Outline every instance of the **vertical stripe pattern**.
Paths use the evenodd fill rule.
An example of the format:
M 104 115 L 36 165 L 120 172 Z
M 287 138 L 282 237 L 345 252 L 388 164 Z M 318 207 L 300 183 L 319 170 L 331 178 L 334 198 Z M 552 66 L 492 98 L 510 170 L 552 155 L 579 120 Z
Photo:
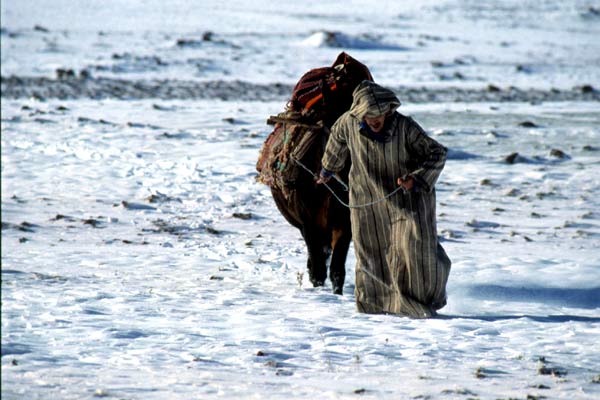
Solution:
M 410 173 L 419 184 L 420 190 L 407 193 L 400 192 L 385 201 L 367 207 L 350 209 L 354 247 L 357 260 L 356 271 L 356 300 L 359 311 L 369 313 L 392 313 L 418 318 L 434 316 L 435 312 L 446 304 L 446 285 L 450 270 L 451 262 L 437 239 L 435 184 L 445 164 L 447 149 L 427 135 L 415 121 L 394 111 L 400 103 L 392 92 L 371 82 L 363 82 L 354 93 L 353 107 L 339 119 L 333 127 L 322 161 L 324 168 L 337 173 L 342 169 L 348 156 L 352 160 L 349 180 L 351 205 L 372 203 L 397 188 L 397 178 Z M 360 133 L 361 115 L 377 115 L 380 109 L 391 113 L 386 124 L 385 141 L 376 141 Z

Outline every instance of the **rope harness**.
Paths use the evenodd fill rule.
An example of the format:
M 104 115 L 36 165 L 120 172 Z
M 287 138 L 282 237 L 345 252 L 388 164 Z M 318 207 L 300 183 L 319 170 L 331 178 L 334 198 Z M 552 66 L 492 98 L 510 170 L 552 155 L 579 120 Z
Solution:
M 404 187 L 400 186 L 385 196 L 381 198 L 371 202 L 363 204 L 357 205 L 351 205 L 347 203 L 340 199 L 334 191 L 327 183 L 323 182 L 324 186 L 329 190 L 339 203 L 350 209 L 365 208 L 379 203 L 386 200 L 400 191 L 404 191 Z M 298 159 L 291 157 L 292 160 L 311 175 L 312 175 L 315 180 L 320 178 L 302 163 Z M 345 191 L 348 191 L 349 189 L 348 185 L 335 175 L 332 177 L 341 184 Z

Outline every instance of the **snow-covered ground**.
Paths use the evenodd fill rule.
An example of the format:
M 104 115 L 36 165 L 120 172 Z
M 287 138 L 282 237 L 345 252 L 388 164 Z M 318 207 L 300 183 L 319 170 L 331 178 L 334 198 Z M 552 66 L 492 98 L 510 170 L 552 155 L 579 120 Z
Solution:
M 306 251 L 299 234 L 277 212 L 267 187 L 255 182 L 257 154 L 269 131 L 265 118 L 282 111 L 285 101 L 238 101 L 228 100 L 46 98 L 2 98 L 2 397 L 8 399 L 75 399 L 99 397 L 119 399 L 261 398 L 484 399 L 532 398 L 593 399 L 600 397 L 600 110 L 598 101 L 524 102 L 405 102 L 399 111 L 413 116 L 434 138 L 450 148 L 450 157 L 438 185 L 438 230 L 452 262 L 448 304 L 438 319 L 424 320 L 357 314 L 354 304 L 354 255 L 349 256 L 344 297 L 333 295 L 329 287 L 312 289 L 305 270 Z M 365 1 L 287 4 L 262 0 L 253 2 L 138 2 L 120 1 L 98 2 L 34 1 L 2 2 L 2 75 L 54 77 L 57 68 L 126 80 L 239 80 L 263 84 L 292 83 L 309 68 L 330 64 L 342 49 L 366 64 L 383 84 L 465 89 L 494 86 L 562 90 L 600 83 L 599 55 L 600 11 L 592 2 L 466 1 L 379 2 L 374 6 Z

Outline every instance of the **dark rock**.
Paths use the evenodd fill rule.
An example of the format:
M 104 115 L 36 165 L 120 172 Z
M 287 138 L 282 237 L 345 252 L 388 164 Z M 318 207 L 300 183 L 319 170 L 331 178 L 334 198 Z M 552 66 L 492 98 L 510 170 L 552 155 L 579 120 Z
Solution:
M 153 203 L 172 202 L 173 201 L 181 203 L 181 199 L 163 194 L 159 192 L 149 195 L 146 199 L 149 203 Z
M 482 379 L 487 377 L 487 376 L 484 372 L 482 368 L 477 368 L 477 369 L 474 374 L 477 379 Z
M 93 218 L 88 218 L 90 219 L 83 219 L 82 221 L 84 225 L 90 225 L 95 228 L 98 228 L 101 224 L 101 222 L 100 221 Z
M 500 92 L 501 90 L 500 88 L 492 84 L 489 84 L 487 88 L 488 91 L 491 92 Z
M 538 374 L 543 375 L 549 375 L 555 377 L 562 377 L 567 375 L 567 371 L 557 368 L 552 368 L 548 367 L 545 365 L 541 365 L 538 369 Z
M 504 161 L 509 164 L 513 164 L 517 162 L 518 158 L 520 157 L 518 152 L 514 152 L 504 158 Z
M 552 149 L 550 152 L 550 156 L 562 159 L 568 158 L 569 156 L 561 150 L 559 149 Z
M 550 389 L 550 387 L 546 385 L 542 384 L 537 384 L 539 385 L 534 385 L 530 386 L 530 387 L 538 389 Z
M 49 29 L 44 27 L 40 25 L 35 25 L 33 29 L 34 29 L 34 31 L 46 33 L 50 32 Z
M 589 19 L 590 18 L 596 18 L 600 17 L 600 9 L 599 7 L 589 6 L 584 13 L 581 14 L 583 18 Z
M 79 73 L 79 78 L 82 79 L 90 79 L 91 77 L 91 73 L 86 69 L 81 69 Z
M 252 219 L 253 215 L 250 213 L 233 213 L 233 217 L 236 218 L 244 220 L 247 220 Z
M 2 222 L 1 226 L 2 230 L 9 229 L 14 229 L 22 232 L 33 233 L 35 232 L 34 228 L 38 228 L 40 226 L 25 221 L 20 224 L 14 224 L 2 221 Z
M 212 227 L 208 226 L 206 228 L 206 232 L 210 234 L 216 235 L 220 235 L 222 232 Z
M 513 188 L 504 194 L 509 197 L 516 197 L 520 195 L 521 193 L 521 191 L 519 189 Z
M 539 126 L 534 123 L 535 122 L 528 121 L 524 121 L 518 124 L 518 125 L 522 127 L 531 128 L 536 128 Z
M 56 71 L 56 75 L 57 79 L 61 80 L 64 79 L 70 79 L 75 77 L 75 73 L 73 69 L 69 69 L 57 68 Z
M 58 213 L 55 217 L 50 219 L 50 221 L 56 221 L 63 220 L 67 222 L 75 222 L 76 220 L 75 218 L 70 216 L 59 214 Z

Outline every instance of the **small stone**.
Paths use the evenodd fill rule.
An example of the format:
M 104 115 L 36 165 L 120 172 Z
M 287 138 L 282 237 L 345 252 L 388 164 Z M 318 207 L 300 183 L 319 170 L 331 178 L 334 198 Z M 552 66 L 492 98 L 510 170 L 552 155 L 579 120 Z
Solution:
M 61 80 L 62 79 L 74 78 L 75 77 L 75 73 L 73 69 L 67 69 L 59 68 L 57 69 L 56 70 L 56 75 L 57 79 Z
M 514 197 L 518 196 L 521 192 L 517 189 L 516 188 L 512 188 L 508 192 L 507 191 L 505 195 L 509 197 Z
M 35 25 L 34 28 L 35 31 L 47 33 L 48 31 L 49 33 L 49 29 L 40 25 Z
M 244 220 L 247 220 L 252 219 L 252 214 L 250 213 L 233 213 L 233 217 L 236 218 Z
M 524 121 L 518 124 L 518 125 L 522 127 L 531 128 L 537 128 L 538 126 L 538 125 L 531 121 Z
M 526 400 L 541 400 L 546 398 L 546 396 L 538 395 L 527 394 Z
M 86 79 L 90 79 L 91 77 L 91 73 L 86 69 L 81 69 L 79 73 L 79 78 L 84 80 Z
M 208 226 L 206 229 L 207 233 L 213 234 L 214 235 L 218 235 L 222 232 L 212 227 Z
M 101 222 L 95 219 L 91 218 L 87 219 L 82 220 L 83 224 L 86 225 L 90 225 L 95 228 L 97 228 L 101 223 Z
M 519 156 L 519 154 L 518 152 L 514 152 L 504 158 L 504 161 L 508 163 L 509 164 L 514 164 L 517 160 Z
M 550 156 L 562 159 L 567 158 L 568 158 L 568 155 L 566 153 L 559 149 L 552 149 L 550 152 Z
M 555 377 L 562 377 L 567 375 L 567 372 L 563 370 L 556 368 L 552 368 L 545 366 L 547 365 L 543 365 L 538 368 L 538 374 L 543 375 L 549 375 Z
M 539 385 L 534 385 L 530 386 L 533 388 L 540 389 L 550 389 L 550 387 L 546 385 L 542 384 L 537 384 Z

